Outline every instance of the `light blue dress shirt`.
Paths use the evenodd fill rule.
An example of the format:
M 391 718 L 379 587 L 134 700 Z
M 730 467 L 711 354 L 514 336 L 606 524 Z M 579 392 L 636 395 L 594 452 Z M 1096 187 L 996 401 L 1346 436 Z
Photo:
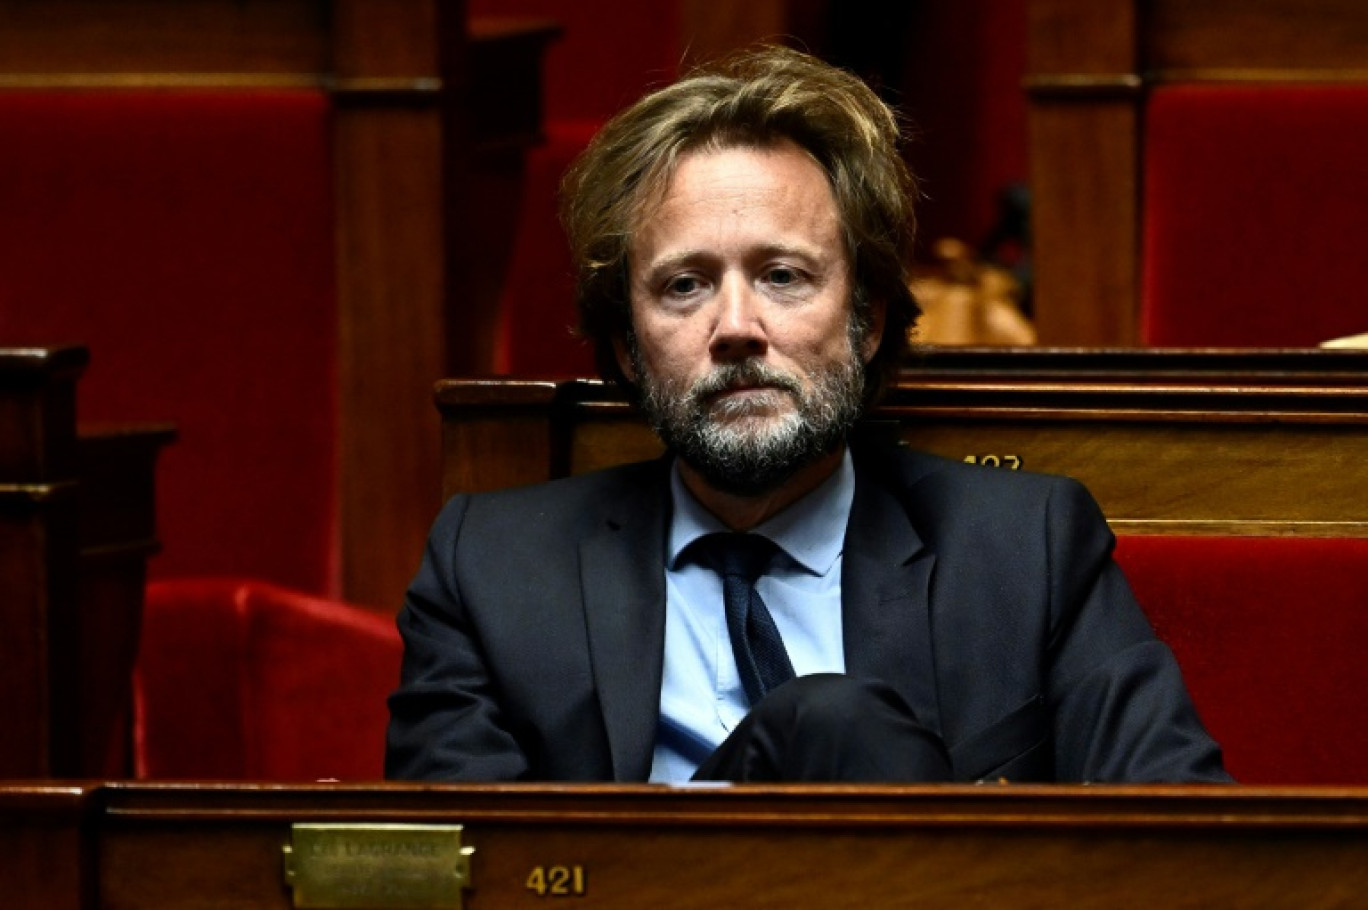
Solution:
M 659 724 L 650 778 L 653 782 L 687 782 L 703 759 L 723 741 L 749 709 L 734 657 L 726 624 L 721 580 L 712 569 L 680 554 L 698 537 L 728 529 L 696 500 L 683 484 L 676 462 L 671 478 L 672 518 L 666 541 L 666 630 Z M 840 578 L 845 534 L 855 490 L 855 476 L 848 450 L 836 471 L 816 489 L 752 531 L 771 539 L 783 551 L 755 586 L 775 620 L 797 675 L 844 671 Z

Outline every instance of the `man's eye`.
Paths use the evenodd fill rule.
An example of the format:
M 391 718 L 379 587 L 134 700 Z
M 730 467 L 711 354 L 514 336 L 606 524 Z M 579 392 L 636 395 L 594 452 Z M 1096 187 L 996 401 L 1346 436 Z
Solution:
M 685 275 L 673 278 L 666 284 L 666 292 L 673 295 L 680 296 L 686 296 L 696 291 L 700 288 L 701 284 L 697 278 Z
M 772 269 L 768 272 L 767 279 L 771 284 L 782 287 L 791 285 L 799 281 L 801 276 L 797 270 L 786 267 L 777 267 Z

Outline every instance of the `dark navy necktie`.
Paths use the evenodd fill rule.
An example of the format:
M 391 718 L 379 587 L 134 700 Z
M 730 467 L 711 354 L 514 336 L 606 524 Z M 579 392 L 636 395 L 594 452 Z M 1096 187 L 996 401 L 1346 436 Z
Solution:
M 754 704 L 772 689 L 794 677 L 795 673 L 774 620 L 754 586 L 756 581 L 769 567 L 777 548 L 770 540 L 758 535 L 735 533 L 719 533 L 706 536 L 698 542 L 706 561 L 722 578 L 727 626 L 740 676 L 750 704 Z

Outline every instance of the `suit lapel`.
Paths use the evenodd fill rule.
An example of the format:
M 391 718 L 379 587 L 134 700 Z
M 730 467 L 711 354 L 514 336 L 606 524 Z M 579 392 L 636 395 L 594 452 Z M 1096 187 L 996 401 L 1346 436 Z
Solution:
M 844 643 L 847 672 L 854 676 L 879 679 L 891 685 L 905 700 L 925 727 L 941 731 L 929 613 L 929 584 L 936 557 L 925 548 L 905 509 L 872 470 L 857 471 L 857 485 L 844 550 L 842 580 Z
M 666 514 L 666 486 L 657 481 L 607 504 L 609 513 L 598 532 L 582 541 L 580 582 L 586 616 L 591 664 L 609 742 L 614 779 L 622 782 L 647 779 L 656 735 L 663 664 L 665 616 L 665 596 L 663 561 Z M 659 482 L 658 471 L 649 475 Z

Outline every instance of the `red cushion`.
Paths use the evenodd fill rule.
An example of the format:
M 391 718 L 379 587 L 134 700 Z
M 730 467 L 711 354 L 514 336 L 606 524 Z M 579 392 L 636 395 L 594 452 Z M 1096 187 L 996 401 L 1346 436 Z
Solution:
M 1333 539 L 1131 536 L 1118 540 L 1117 557 L 1159 635 L 1174 649 L 1202 718 L 1225 750 L 1228 769 L 1242 782 L 1265 784 L 1347 783 L 1368 784 L 1368 725 L 1364 724 L 1363 693 L 1368 690 L 1368 663 L 1361 652 L 1368 639 L 1368 539 Z
M 1148 344 L 1174 346 L 1311 346 L 1328 339 L 1368 331 L 1368 309 L 1363 302 L 1363 289 L 1368 286 L 1368 257 L 1364 250 L 1368 221 L 1368 88 L 1340 86 L 1175 86 L 1155 90 L 1147 107 L 1145 130 L 1143 301 L 1142 336 Z
M 328 100 L 321 91 L 293 91 L 163 91 L 1 92 L 0 99 L 0 336 L 7 344 L 83 342 L 91 348 L 91 365 L 80 388 L 80 419 L 85 422 L 174 421 L 181 435 L 163 456 L 157 481 L 163 554 L 151 563 L 153 575 L 247 574 L 314 591 L 333 590 L 335 554 L 336 315 Z
M 135 684 L 135 772 L 141 778 L 199 778 L 267 780 L 380 779 L 383 775 L 384 734 L 388 719 L 386 698 L 397 684 L 402 647 L 392 617 L 264 583 L 233 579 L 157 581 L 150 585 Z

